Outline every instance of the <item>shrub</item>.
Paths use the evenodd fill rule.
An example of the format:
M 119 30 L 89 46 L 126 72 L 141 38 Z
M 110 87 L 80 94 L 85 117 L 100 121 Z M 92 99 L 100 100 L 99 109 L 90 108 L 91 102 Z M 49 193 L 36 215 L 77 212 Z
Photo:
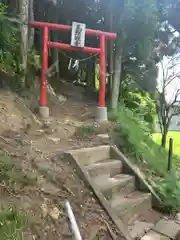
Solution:
M 177 180 L 176 174 L 173 172 L 170 173 L 172 174 L 167 174 L 163 177 L 165 178 L 160 178 L 156 177 L 156 178 L 153 177 L 149 178 L 149 181 L 162 200 L 164 209 L 169 212 L 175 212 L 180 209 L 180 187 L 179 180 Z
M 149 93 L 140 91 L 139 89 L 135 89 L 134 91 L 130 90 L 131 87 L 128 86 L 132 84 L 131 83 L 123 82 L 122 88 L 123 86 L 122 96 L 125 106 L 130 109 L 134 111 L 139 115 L 143 116 L 143 119 L 149 124 L 148 127 L 149 127 L 151 131 L 153 128 L 156 115 L 156 110 L 154 101 L 151 97 Z

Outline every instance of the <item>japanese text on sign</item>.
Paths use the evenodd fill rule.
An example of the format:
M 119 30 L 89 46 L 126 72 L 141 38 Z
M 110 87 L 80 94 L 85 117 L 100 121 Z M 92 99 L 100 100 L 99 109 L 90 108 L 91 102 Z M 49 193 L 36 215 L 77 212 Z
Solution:
M 71 40 L 71 46 L 75 47 L 82 48 L 85 46 L 85 35 L 86 25 L 82 23 L 73 22 L 72 25 Z

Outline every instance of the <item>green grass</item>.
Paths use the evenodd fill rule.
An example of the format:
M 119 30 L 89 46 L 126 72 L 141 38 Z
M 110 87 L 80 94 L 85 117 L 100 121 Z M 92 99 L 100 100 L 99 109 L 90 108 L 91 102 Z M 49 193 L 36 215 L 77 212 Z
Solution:
M 95 133 L 96 130 L 94 126 L 81 126 L 79 129 L 79 135 L 82 137 L 87 137 L 92 134 Z
M 19 162 L 18 159 L 14 158 L 11 157 L 6 154 L 2 153 L 0 153 L 0 182 L 4 182 L 5 183 L 10 187 L 12 187 L 14 183 L 19 183 L 23 186 L 25 186 L 34 185 L 37 181 L 36 177 L 35 177 L 28 173 L 24 173 L 22 170 Z
M 124 107 L 122 103 L 116 112 L 111 113 L 111 119 L 117 122 L 117 127 L 116 131 L 119 136 L 119 147 L 122 152 L 122 140 L 125 147 L 124 153 L 131 157 L 132 161 L 136 164 L 140 166 L 142 171 L 144 171 L 147 180 L 152 186 L 162 200 L 164 208 L 171 210 L 175 210 L 180 209 L 180 186 L 177 180 L 177 177 L 174 170 L 176 169 L 175 160 L 173 163 L 173 168 L 171 172 L 167 172 L 167 151 L 161 148 L 153 139 L 149 131 L 148 125 L 142 118 L 132 111 L 125 107 Z
M 8 208 L 10 209 L 1 209 L 0 212 L 0 239 L 3 240 L 23 240 L 23 231 L 26 224 L 26 216 L 22 213 L 18 212 L 17 210 L 13 208 Z
M 149 133 L 148 124 L 147 124 L 133 112 L 123 106 L 120 106 L 117 112 L 112 114 L 112 119 L 114 119 L 117 123 L 117 130 L 121 138 L 126 144 L 126 150 L 129 154 L 134 156 L 137 162 L 139 162 L 139 163 L 144 161 L 147 166 L 153 171 L 159 174 L 160 175 L 164 175 L 166 172 L 167 166 L 166 168 L 167 162 L 167 156 L 166 152 L 161 149 L 158 144 L 155 143 Z
M 166 148 L 168 151 L 169 145 L 169 138 L 173 138 L 173 154 L 177 156 L 180 156 L 180 130 L 179 132 L 177 131 L 169 131 L 168 134 L 166 144 Z M 161 133 L 154 133 L 153 136 L 154 141 L 159 144 L 161 144 Z
M 7 187 L 10 191 L 14 192 L 13 191 L 14 184 L 18 183 L 19 184 L 23 187 L 25 186 L 34 184 L 36 181 L 36 179 L 24 173 L 21 168 L 18 159 L 14 158 L 11 157 L 4 153 L 0 153 L 0 183 Z M 26 218 L 25 214 L 17 210 L 15 206 L 13 206 L 7 209 L 4 208 L 0 209 L 0 240 L 23 240 L 23 231 L 26 224 L 26 222 L 27 218 Z

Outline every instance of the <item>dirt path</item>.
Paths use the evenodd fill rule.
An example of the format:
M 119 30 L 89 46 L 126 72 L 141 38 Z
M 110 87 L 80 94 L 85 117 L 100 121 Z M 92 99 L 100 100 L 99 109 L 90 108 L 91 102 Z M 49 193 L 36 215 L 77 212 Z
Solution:
M 4 179 L 2 179 L 2 170 L 0 175 L 2 182 L 0 185 L 1 195 L 0 203 L 4 208 L 12 205 L 26 212 L 28 217 L 28 223 L 25 231 L 25 235 L 24 239 L 31 240 L 39 239 L 41 240 L 72 239 L 72 235 L 68 224 L 68 220 L 64 208 L 64 202 L 67 198 L 71 204 L 79 225 L 84 240 L 87 239 L 121 239 L 121 238 L 106 214 L 98 203 L 90 189 L 87 188 L 76 173 L 76 169 L 63 159 L 63 152 L 69 149 L 72 149 L 103 144 L 102 140 L 94 134 L 84 138 L 78 135 L 78 130 L 82 124 L 87 121 L 93 121 L 93 116 L 94 106 L 74 101 L 68 100 L 62 106 L 51 106 L 52 117 L 38 125 L 28 119 L 28 123 L 23 129 L 23 112 L 19 110 L 19 115 L 12 120 L 16 126 L 12 128 L 9 124 L 7 115 L 13 116 L 13 107 L 9 108 L 7 102 L 3 107 L 8 114 L 3 114 L 6 117 L 7 127 L 2 130 L 0 136 L 1 161 L 0 162 L 4 170 L 3 174 Z M 1 100 L 0 102 L 0 110 L 2 110 Z

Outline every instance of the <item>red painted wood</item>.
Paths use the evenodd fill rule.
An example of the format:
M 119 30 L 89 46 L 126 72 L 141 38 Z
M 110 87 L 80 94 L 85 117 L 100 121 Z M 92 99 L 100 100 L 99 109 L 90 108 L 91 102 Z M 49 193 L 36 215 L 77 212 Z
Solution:
M 62 43 L 54 42 L 48 42 L 48 46 L 52 48 L 57 48 L 68 51 L 79 52 L 84 52 L 92 54 L 99 53 L 100 53 L 100 48 L 93 48 L 89 47 L 79 48 L 72 47 L 71 45 Z
M 46 71 L 48 67 L 48 27 L 44 27 L 44 31 L 43 44 L 43 55 L 42 68 L 41 83 L 41 87 L 40 102 L 40 106 L 47 106 L 47 82 Z
M 43 22 L 31 21 L 30 24 L 32 27 L 39 28 L 44 28 L 45 26 L 49 28 L 48 29 L 54 30 L 65 31 L 69 31 L 73 28 L 69 25 L 65 25 L 52 23 Z M 116 39 L 117 35 L 116 33 L 102 32 L 104 31 L 90 29 L 86 29 L 86 35 L 91 36 L 97 36 L 106 35 L 104 36 L 108 39 L 112 39 L 110 40 Z
M 100 37 L 100 51 L 101 49 L 100 54 L 100 84 L 99 101 L 99 107 L 104 107 L 105 105 L 105 96 L 106 80 L 106 62 L 105 45 L 105 37 L 106 36 L 102 35 Z

